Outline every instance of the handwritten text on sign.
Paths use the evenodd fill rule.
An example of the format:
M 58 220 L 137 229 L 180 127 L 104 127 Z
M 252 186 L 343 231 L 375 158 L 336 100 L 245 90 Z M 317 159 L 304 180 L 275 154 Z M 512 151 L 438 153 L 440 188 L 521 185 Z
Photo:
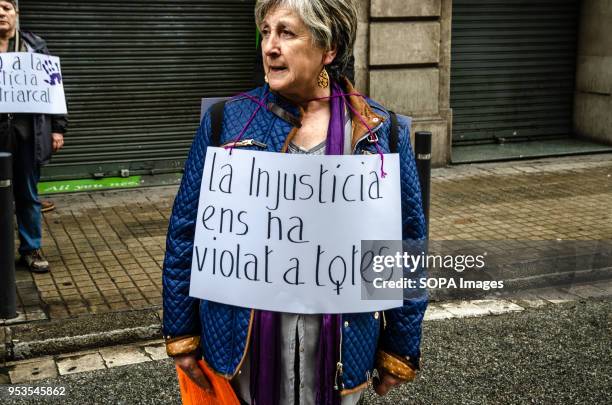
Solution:
M 58 57 L 34 53 L 18 52 L 20 53 L 0 53 L 0 113 L 26 113 L 63 114 L 67 113 L 60 62 Z
M 236 150 L 230 155 L 227 150 L 209 147 L 207 151 L 198 210 L 192 265 L 190 295 L 212 301 L 243 307 L 294 313 L 343 313 L 375 311 L 401 306 L 401 300 L 361 300 L 361 240 L 401 240 L 401 220 L 399 164 L 397 155 L 385 155 L 385 170 L 389 173 L 384 179 L 380 177 L 380 156 L 305 156 Z

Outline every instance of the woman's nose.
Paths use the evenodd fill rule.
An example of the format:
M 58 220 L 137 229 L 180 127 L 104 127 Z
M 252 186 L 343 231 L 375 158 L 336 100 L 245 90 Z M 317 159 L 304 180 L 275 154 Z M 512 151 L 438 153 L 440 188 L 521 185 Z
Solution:
M 268 37 L 263 39 L 262 44 L 262 49 L 265 55 L 270 56 L 274 56 L 280 54 L 280 50 L 277 36 L 271 33 Z

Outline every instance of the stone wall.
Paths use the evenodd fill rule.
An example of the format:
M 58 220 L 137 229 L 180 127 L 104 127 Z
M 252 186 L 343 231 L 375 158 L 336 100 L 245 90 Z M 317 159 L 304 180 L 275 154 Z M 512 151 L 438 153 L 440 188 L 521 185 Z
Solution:
M 450 109 L 450 74 L 451 0 L 360 0 L 360 26 L 355 50 L 356 62 L 356 82 L 357 88 L 367 93 L 374 99 L 395 112 L 411 116 L 414 120 L 413 131 L 427 130 L 433 133 L 432 164 L 438 166 L 447 164 L 450 160 L 452 113 Z
M 607 143 L 612 145 L 612 0 L 591 0 L 582 2 L 578 51 L 574 120 L 575 130 L 578 135 Z

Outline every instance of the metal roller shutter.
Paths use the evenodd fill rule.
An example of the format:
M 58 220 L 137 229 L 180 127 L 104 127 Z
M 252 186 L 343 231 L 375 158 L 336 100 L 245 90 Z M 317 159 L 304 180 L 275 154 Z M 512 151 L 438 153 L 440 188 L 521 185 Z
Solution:
M 472 141 L 490 141 L 502 138 L 528 138 L 541 137 L 571 134 L 576 53 L 578 10 L 578 0 L 453 0 L 451 85 L 451 105 L 453 109 L 453 142 Z
M 43 172 L 46 179 L 116 176 L 121 169 L 129 169 L 131 174 L 149 174 L 180 171 L 198 124 L 201 98 L 231 95 L 252 87 L 255 55 L 255 28 L 253 16 L 254 0 L 175 0 L 171 1 L 149 0 L 111 1 L 87 0 L 71 1 L 21 0 L 20 5 L 22 16 L 22 28 L 36 33 L 46 39 L 53 54 L 61 57 L 71 124 L 65 148 Z

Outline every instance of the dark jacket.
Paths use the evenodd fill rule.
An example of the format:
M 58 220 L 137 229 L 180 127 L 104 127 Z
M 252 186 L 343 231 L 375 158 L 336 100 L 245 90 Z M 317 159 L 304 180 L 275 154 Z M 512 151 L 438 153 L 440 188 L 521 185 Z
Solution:
M 164 333 L 171 345 L 193 336 L 201 336 L 201 349 L 206 362 L 218 373 L 230 378 L 236 375 L 247 351 L 252 321 L 252 310 L 189 297 L 189 290 L 194 234 L 206 149 L 211 143 L 211 126 L 210 113 L 206 113 L 203 119 L 186 162 L 185 171 L 170 220 L 163 274 Z M 420 360 L 421 325 L 428 300 L 424 298 L 405 301 L 405 306 L 386 311 L 382 316 L 378 313 L 343 314 L 343 323 L 341 351 L 343 367 L 338 370 L 337 381 L 344 394 L 364 389 L 372 374 L 378 350 L 392 353 L 417 368 Z M 426 237 L 425 222 L 422 209 L 419 182 L 410 143 L 410 121 L 400 117 L 400 140 L 399 144 L 403 240 L 422 240 Z M 266 146 L 262 149 L 273 153 L 282 151 L 294 126 L 266 109 L 256 114 L 243 139 L 255 140 Z M 388 111 L 374 101 L 351 97 L 351 102 L 373 129 L 378 138 L 378 144 L 385 153 L 389 152 L 390 121 Z M 220 143 L 232 140 L 252 115 L 257 105 L 245 97 L 239 97 L 226 102 Z M 377 153 L 375 146 L 366 140 L 368 132 L 361 126 L 357 126 L 352 138 L 353 154 Z M 298 117 L 300 111 L 272 93 L 267 101 Z M 251 96 L 261 98 L 268 90 L 267 86 L 250 91 Z M 248 149 L 263 150 L 251 143 L 246 142 L 242 145 Z
M 68 121 L 67 116 L 61 115 L 34 114 L 33 117 L 33 133 L 35 157 L 37 163 L 43 165 L 49 162 L 53 152 L 52 147 L 52 138 L 51 134 L 56 132 L 64 134 L 67 129 Z M 45 41 L 38 36 L 30 32 L 25 31 L 20 33 L 21 37 L 32 50 L 35 53 L 50 54 Z

